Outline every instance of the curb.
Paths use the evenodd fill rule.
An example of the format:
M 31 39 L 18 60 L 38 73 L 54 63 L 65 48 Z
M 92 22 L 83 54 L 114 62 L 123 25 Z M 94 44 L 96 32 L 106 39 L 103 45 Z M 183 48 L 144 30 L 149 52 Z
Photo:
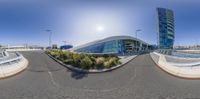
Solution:
M 69 68 L 68 69 L 80 72 L 91 73 L 99 73 L 108 72 L 116 69 L 121 67 L 125 65 L 137 57 L 138 56 L 136 56 L 132 58 L 126 62 L 116 66 L 112 67 L 108 69 L 95 70 L 97 69 L 87 70 L 78 68 L 71 65 L 68 65 L 59 60 L 55 58 L 49 54 L 46 53 L 48 56 L 57 62 L 65 67 Z
M 161 67 L 158 63 L 155 62 L 151 55 L 150 56 L 151 58 L 154 63 L 159 69 L 168 74 L 175 77 L 182 79 L 195 80 L 200 80 L 200 77 L 190 77 L 182 76 L 171 73 L 163 68 L 162 69 L 162 65 Z
M 4 79 L 15 76 L 21 73 L 26 70 L 27 67 L 29 63 L 27 59 L 23 57 L 23 58 L 25 62 L 23 65 L 23 67 L 19 68 L 22 70 L 16 70 L 19 71 L 10 75 L 5 76 L 5 73 L 2 78 L 1 76 L 0 79 Z M 17 63 L 17 65 L 18 65 L 18 64 Z

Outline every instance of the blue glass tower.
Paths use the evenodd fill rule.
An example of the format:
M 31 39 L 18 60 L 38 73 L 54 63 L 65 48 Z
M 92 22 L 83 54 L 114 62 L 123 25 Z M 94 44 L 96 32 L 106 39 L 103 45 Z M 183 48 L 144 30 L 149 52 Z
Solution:
M 173 49 L 174 39 L 174 18 L 173 11 L 169 9 L 161 8 L 157 8 L 157 27 L 158 43 L 157 41 L 158 45 L 158 48 L 161 49 Z

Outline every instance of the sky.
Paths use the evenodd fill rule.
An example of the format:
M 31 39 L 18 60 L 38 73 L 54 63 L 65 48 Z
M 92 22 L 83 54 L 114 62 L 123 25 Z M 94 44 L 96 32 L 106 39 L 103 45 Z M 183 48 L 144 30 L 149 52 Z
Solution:
M 37 45 L 48 46 L 49 42 L 49 32 L 44 30 L 50 29 L 52 33 L 52 44 L 64 45 L 63 41 L 67 41 L 67 44 L 71 44 L 75 46 L 81 45 L 88 42 L 112 36 L 121 35 L 135 36 L 135 31 L 139 29 L 141 30 L 136 37 L 150 44 L 157 44 L 156 25 L 156 8 L 161 7 L 165 8 L 172 9 L 174 13 L 175 27 L 175 45 L 193 45 L 200 44 L 200 27 L 199 29 L 200 23 L 200 0 L 133 0 L 0 0 L 0 44 L 7 45 L 5 44 L 16 45 L 26 44 L 33 45 Z

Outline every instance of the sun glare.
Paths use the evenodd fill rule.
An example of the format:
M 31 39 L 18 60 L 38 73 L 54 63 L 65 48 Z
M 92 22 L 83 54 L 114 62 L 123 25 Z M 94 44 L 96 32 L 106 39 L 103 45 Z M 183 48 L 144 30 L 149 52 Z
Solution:
M 97 31 L 103 31 L 105 29 L 101 26 L 98 26 L 97 29 Z

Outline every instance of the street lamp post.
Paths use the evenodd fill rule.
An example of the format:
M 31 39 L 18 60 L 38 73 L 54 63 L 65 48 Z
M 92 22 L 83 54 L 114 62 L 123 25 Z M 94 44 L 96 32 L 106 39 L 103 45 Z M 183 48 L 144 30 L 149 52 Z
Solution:
M 51 45 L 52 39 L 51 41 L 52 35 L 52 34 L 51 30 L 48 29 L 45 31 L 49 33 L 49 46 L 51 49 Z
M 137 29 L 135 32 L 135 34 L 136 40 L 137 40 L 137 33 L 141 31 L 141 29 Z M 139 51 L 138 42 L 139 41 L 136 41 L 136 42 L 137 53 Z

